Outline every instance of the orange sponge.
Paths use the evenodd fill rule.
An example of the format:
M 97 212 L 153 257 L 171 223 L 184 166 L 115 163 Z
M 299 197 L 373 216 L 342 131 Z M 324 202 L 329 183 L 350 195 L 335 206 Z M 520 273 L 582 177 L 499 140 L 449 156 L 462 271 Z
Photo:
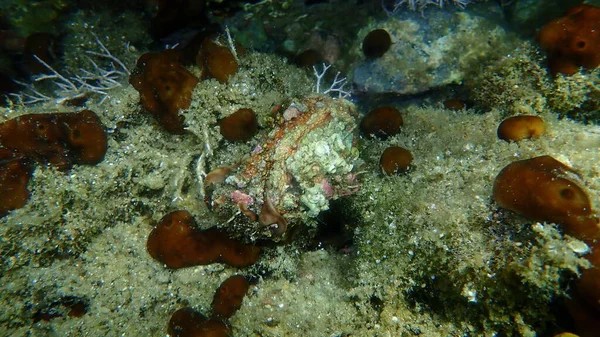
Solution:
M 239 241 L 229 238 L 227 234 L 218 228 L 212 228 L 205 230 L 198 230 L 191 214 L 183 209 L 168 214 L 161 219 L 159 224 L 153 229 L 148 238 L 147 245 L 147 250 L 153 258 L 164 264 L 169 268 L 175 269 L 199 265 L 203 265 L 220 262 L 236 267 L 246 267 L 257 261 L 260 253 L 260 247 L 243 243 Z
M 545 49 L 548 55 L 548 66 L 552 73 L 562 73 L 570 75 L 576 73 L 579 67 L 592 68 L 597 68 L 600 64 L 600 7 L 587 4 L 581 4 L 569 10 L 564 17 L 552 21 L 545 25 L 537 34 L 537 38 L 543 49 Z
M 508 142 L 517 142 L 525 139 L 538 138 L 544 133 L 546 129 L 545 124 L 542 118 L 534 115 L 522 115 L 518 116 L 514 116 L 506 119 L 500 123 L 497 132 L 498 138 L 499 138 Z
M 224 319 L 229 318 L 241 307 L 242 303 L 250 284 L 243 275 L 233 275 L 223 282 L 215 293 L 213 300 L 213 312 L 212 317 Z
M 107 149 L 107 135 L 97 115 L 90 110 L 83 110 L 77 113 L 29 114 L 11 119 L 0 124 L 0 146 L 11 150 L 42 163 L 48 163 L 60 169 L 69 169 L 74 164 L 96 164 L 103 159 Z
M 184 133 L 184 118 L 177 113 L 181 109 L 187 109 L 191 103 L 192 92 L 198 82 L 197 78 L 180 64 L 181 55 L 171 49 L 160 53 L 145 53 L 138 59 L 136 66 L 129 79 L 130 84 L 139 92 L 141 104 L 159 123 L 168 133 L 179 134 Z
M 593 213 L 588 196 L 576 181 L 578 175 L 574 170 L 560 162 L 550 156 L 543 156 L 514 162 L 505 167 L 496 177 L 493 190 L 493 198 L 501 207 L 507 209 L 536 221 L 545 221 L 561 224 L 567 234 L 577 237 L 589 243 L 600 237 L 600 229 L 597 216 Z

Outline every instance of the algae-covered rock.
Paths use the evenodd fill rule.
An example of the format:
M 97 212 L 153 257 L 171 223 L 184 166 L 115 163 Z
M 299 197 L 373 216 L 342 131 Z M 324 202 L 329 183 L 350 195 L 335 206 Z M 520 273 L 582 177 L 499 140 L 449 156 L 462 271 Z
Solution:
M 525 35 L 533 35 L 535 31 L 548 22 L 561 16 L 570 8 L 575 6 L 583 2 L 583 0 L 567 1 L 554 0 L 541 2 L 536 0 L 521 0 L 517 1 L 507 1 L 502 8 L 503 12 L 513 29 Z
M 597 122 L 600 118 L 600 110 L 597 103 L 600 96 L 600 69 L 584 70 L 572 75 L 564 75 L 560 74 L 552 76 L 545 67 L 545 59 L 543 53 L 530 43 L 525 42 L 500 59 L 482 68 L 479 74 L 465 82 L 471 93 L 470 98 L 483 110 L 500 109 L 508 115 L 521 114 L 537 114 L 549 111 L 578 120 L 585 122 Z
M 474 73 L 478 66 L 501 56 L 515 44 L 515 38 L 501 27 L 490 22 L 482 17 L 466 11 L 444 10 L 431 8 L 426 15 L 411 11 L 402 11 L 381 21 L 372 23 L 361 30 L 357 35 L 358 39 L 354 44 L 355 51 L 360 48 L 362 40 L 371 29 L 386 29 L 392 37 L 392 46 L 383 56 L 375 59 L 362 59 L 353 69 L 353 80 L 360 92 L 376 93 L 417 94 L 442 86 L 460 82 Z
M 372 168 L 363 177 L 361 189 L 352 200 L 362 214 L 355 238 L 357 254 L 355 294 L 364 302 L 373 295 L 382 300 L 381 323 L 383 329 L 399 333 L 417 330 L 426 335 L 483 335 L 501 333 L 517 336 L 528 336 L 543 330 L 547 320 L 552 317 L 551 302 L 566 293 L 565 281 L 575 276 L 579 270 L 591 266 L 582 256 L 582 242 L 561 235 L 558 226 L 528 220 L 507 212 L 500 212 L 491 199 L 493 181 L 504 166 L 518 158 L 528 158 L 543 154 L 553 155 L 574 166 L 590 186 L 597 186 L 597 167 L 598 153 L 585 150 L 600 145 L 600 134 L 596 133 L 597 128 L 559 119 L 550 113 L 544 115 L 549 132 L 538 139 L 509 144 L 496 138 L 496 130 L 503 114 L 497 110 L 481 114 L 470 112 L 458 113 L 440 109 L 411 107 L 405 114 L 405 124 L 401 133 L 383 143 L 370 140 L 361 151 Z M 378 155 L 389 145 L 398 145 L 409 149 L 414 156 L 413 169 L 403 175 L 388 177 L 376 173 Z M 599 190 L 595 187 L 587 191 L 597 210 Z

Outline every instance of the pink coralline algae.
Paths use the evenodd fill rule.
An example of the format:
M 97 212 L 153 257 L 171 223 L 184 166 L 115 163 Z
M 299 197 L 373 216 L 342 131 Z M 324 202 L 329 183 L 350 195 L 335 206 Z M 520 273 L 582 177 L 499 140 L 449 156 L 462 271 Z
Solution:
M 247 194 L 244 193 L 238 190 L 236 190 L 231 193 L 231 200 L 238 204 L 242 204 L 251 205 L 253 202 L 253 198 Z
M 294 118 L 282 118 L 281 124 L 273 129 L 265 140 L 252 152 L 247 160 L 233 170 L 223 182 L 217 184 L 210 195 L 209 202 L 214 210 L 235 225 L 245 227 L 253 240 L 263 237 L 279 238 L 292 226 L 300 224 L 309 226 L 316 225 L 316 217 L 320 212 L 329 208 L 329 200 L 354 193 L 359 189 L 355 171 L 359 162 L 356 144 L 356 113 L 354 105 L 349 101 L 321 96 L 313 96 L 291 104 L 298 112 Z

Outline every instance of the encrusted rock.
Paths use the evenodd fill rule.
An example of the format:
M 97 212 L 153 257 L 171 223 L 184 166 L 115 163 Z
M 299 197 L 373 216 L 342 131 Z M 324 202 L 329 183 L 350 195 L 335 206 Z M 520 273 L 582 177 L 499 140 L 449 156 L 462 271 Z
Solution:
M 320 212 L 329 208 L 329 200 L 353 193 L 359 188 L 356 179 L 356 166 L 358 162 L 358 150 L 356 146 L 356 112 L 353 104 L 345 100 L 337 100 L 322 96 L 311 96 L 294 105 L 303 107 L 296 117 L 288 120 L 283 119 L 281 124 L 270 132 L 265 140 L 252 152 L 251 156 L 234 171 L 221 183 L 216 185 L 210 196 L 210 203 L 213 208 L 231 222 L 252 234 L 250 238 L 255 239 L 262 236 L 279 236 L 284 233 L 288 227 L 302 223 L 310 225 Z

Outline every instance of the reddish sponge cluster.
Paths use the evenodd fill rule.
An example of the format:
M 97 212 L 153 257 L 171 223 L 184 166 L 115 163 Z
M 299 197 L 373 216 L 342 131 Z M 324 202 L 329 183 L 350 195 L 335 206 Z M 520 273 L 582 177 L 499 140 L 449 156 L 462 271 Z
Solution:
M 86 314 L 89 308 L 89 299 L 72 296 L 64 296 L 57 300 L 47 303 L 40 303 L 39 308 L 34 314 L 32 318 L 34 323 L 41 321 L 49 321 L 56 318 L 79 318 Z
M 521 115 L 507 118 L 501 122 L 497 130 L 497 137 L 508 142 L 518 142 L 527 139 L 538 138 L 545 133 L 546 129 L 545 123 L 541 117 L 532 115 Z
M 597 328 L 600 326 L 600 240 L 591 246 L 592 252 L 585 256 L 592 265 L 592 267 L 581 271 L 580 277 L 576 280 L 567 305 L 579 333 L 583 337 L 600 337 L 600 329 Z
M 222 283 L 217 290 L 213 299 L 213 311 L 210 319 L 200 313 L 189 307 L 182 308 L 174 312 L 171 318 L 167 332 L 174 337 L 221 337 L 232 336 L 231 328 L 227 322 L 228 319 L 239 310 L 250 285 L 244 276 L 240 275 L 233 275 Z
M 172 315 L 168 325 L 168 335 L 174 337 L 228 337 L 232 336 L 231 328 L 226 322 L 216 319 L 208 318 L 190 307 L 185 307 L 174 312 Z
M 181 53 L 169 49 L 161 53 L 145 53 L 138 59 L 136 66 L 129 79 L 130 84 L 139 92 L 142 107 L 149 112 L 168 133 L 179 134 L 184 133 L 184 118 L 179 115 L 179 110 L 188 108 L 191 103 L 192 92 L 198 82 L 197 78 L 180 63 Z
M 258 123 L 256 115 L 252 109 L 243 108 L 224 118 L 219 121 L 220 131 L 221 134 L 226 140 L 234 142 L 241 142 L 249 140 L 255 135 L 258 129 Z
M 201 43 L 192 43 L 182 50 L 167 50 L 160 53 L 145 53 L 138 59 L 136 66 L 129 79 L 129 83 L 139 92 L 141 106 L 151 114 L 166 131 L 173 134 L 183 134 L 185 130 L 184 118 L 179 114 L 179 110 L 189 108 L 192 100 L 192 92 L 200 80 L 183 66 L 192 63 L 194 58 L 197 66 L 201 68 L 201 79 L 213 78 L 222 83 L 226 83 L 230 77 L 237 72 L 238 68 L 237 58 L 229 48 L 215 42 L 216 37 L 212 35 L 199 34 L 193 41 L 199 40 Z M 245 54 L 245 50 L 240 46 L 235 47 L 240 55 Z
M 383 140 L 399 134 L 404 123 L 401 113 L 396 107 L 390 106 L 383 106 L 371 110 L 362 120 L 360 124 L 360 129 L 363 135 L 369 139 L 377 138 Z M 396 175 L 401 174 L 407 171 L 411 165 L 413 160 L 413 154 L 408 150 L 399 146 L 391 146 L 386 148 L 380 157 L 379 166 L 382 172 L 386 175 Z
M 224 46 L 214 42 L 215 36 L 207 36 L 204 40 L 196 56 L 196 65 L 202 69 L 203 78 L 213 78 L 222 83 L 228 82 L 230 76 L 234 75 L 237 71 L 239 66 L 235 56 L 231 51 L 229 47 Z M 245 55 L 245 49 L 239 45 L 235 45 L 236 49 L 240 55 Z
M 162 218 L 159 224 L 153 229 L 148 238 L 147 245 L 148 251 L 153 258 L 173 269 L 220 262 L 235 267 L 246 267 L 256 262 L 260 253 L 260 248 L 253 245 L 247 245 L 229 238 L 226 233 L 216 228 L 204 230 L 197 230 L 195 221 L 190 213 L 184 210 L 179 210 L 168 214 Z M 168 326 L 168 332 L 170 336 L 185 337 L 189 336 L 200 337 L 231 336 L 232 331 L 227 321 L 241 306 L 245 295 L 249 287 L 249 282 L 244 276 L 234 275 L 223 282 L 215 293 L 212 304 L 213 308 L 212 315 L 208 318 L 189 307 L 182 308 L 173 313 Z
M 564 17 L 552 21 L 545 25 L 538 33 L 537 37 L 539 42 L 543 49 L 547 50 L 549 67 L 552 73 L 561 73 L 570 75 L 576 73 L 579 67 L 592 68 L 597 68 L 600 64 L 600 8 L 589 4 L 581 4 L 569 10 Z
M 34 114 L 23 115 L 7 121 L 0 124 L 0 193 L 3 197 L 0 202 L 0 216 L 5 215 L 8 211 L 24 206 L 29 196 L 27 189 L 27 184 L 33 170 L 33 163 L 49 164 L 63 170 L 69 169 L 75 164 L 95 165 L 103 159 L 107 149 L 107 137 L 104 127 L 95 113 L 89 110 L 84 110 L 76 113 Z
M 240 308 L 246 293 L 249 287 L 249 283 L 245 277 L 240 275 L 234 275 L 223 282 L 215 293 L 213 301 L 213 311 L 210 319 L 189 307 L 182 308 L 173 313 L 168 326 L 168 334 L 174 337 L 221 337 L 232 336 L 231 328 L 226 320 L 229 318 Z
M 410 151 L 406 149 L 399 146 L 392 146 L 385 149 L 380 158 L 380 167 L 383 173 L 387 175 L 400 174 L 407 171 L 412 163 L 413 157 Z
M 29 193 L 27 185 L 34 168 L 30 160 L 23 156 L 8 150 L 0 148 L 0 195 L 2 195 L 2 199 L 0 202 L 0 216 L 6 215 L 8 211 L 20 208 L 24 206 L 29 198 Z
M 364 39 L 362 45 L 363 54 L 368 58 L 372 59 L 381 57 L 388 51 L 392 44 L 391 35 L 384 29 L 375 29 L 367 34 Z
M 231 238 L 223 231 L 217 228 L 212 228 L 205 230 L 198 230 L 195 222 L 191 214 L 183 209 L 168 214 L 162 218 L 157 226 L 153 229 L 148 238 L 147 245 L 148 251 L 153 258 L 172 269 L 203 265 L 219 262 L 235 267 L 246 267 L 256 262 L 260 254 L 260 247 L 245 244 Z
M 224 319 L 229 318 L 241 307 L 244 297 L 249 287 L 249 283 L 246 278 L 240 275 L 234 275 L 223 282 L 215 293 L 213 300 L 213 312 L 212 316 L 215 318 L 220 318 Z
M 0 124 L 0 145 L 5 148 L 41 163 L 47 163 L 60 169 L 69 169 L 74 164 L 95 164 L 103 160 L 107 147 L 107 138 L 104 128 L 96 114 L 89 110 L 84 110 L 76 113 L 34 114 L 23 115 Z

